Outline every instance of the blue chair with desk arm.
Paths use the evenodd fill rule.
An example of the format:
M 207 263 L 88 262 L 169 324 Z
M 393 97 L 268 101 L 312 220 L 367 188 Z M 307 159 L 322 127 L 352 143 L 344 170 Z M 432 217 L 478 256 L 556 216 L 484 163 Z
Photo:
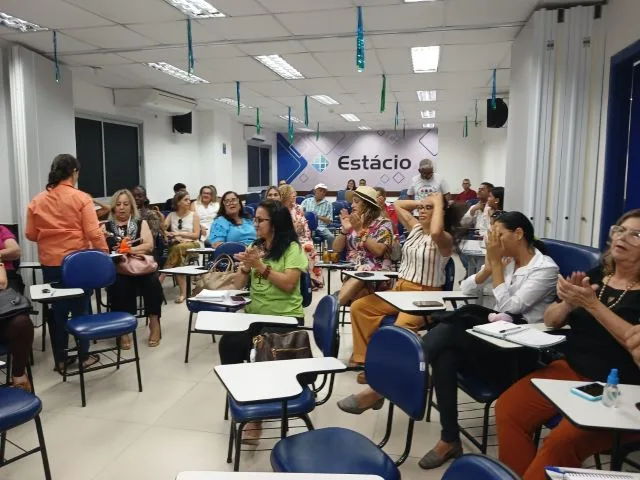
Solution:
M 472 454 L 466 454 L 454 460 L 444 473 L 442 480 L 520 480 L 520 477 L 508 467 L 501 462 L 493 458 L 484 455 Z
M 233 455 L 234 471 L 239 471 L 242 437 L 243 429 L 247 423 L 266 420 L 279 420 L 282 416 L 282 402 L 278 401 L 250 404 L 240 404 L 228 396 L 228 402 L 231 420 L 227 463 L 231 463 Z M 338 303 L 336 297 L 328 295 L 321 299 L 316 308 L 312 327 L 299 327 L 299 329 L 312 330 L 314 341 L 324 356 L 335 356 L 338 350 L 339 342 L 337 323 L 338 315 Z M 313 425 L 308 415 L 316 406 L 326 402 L 332 392 L 334 381 L 333 375 L 331 377 L 326 398 L 320 401 L 316 400 L 317 395 L 324 385 L 324 380 L 320 388 L 312 390 L 309 386 L 305 386 L 301 394 L 287 402 L 287 418 L 301 418 L 308 429 L 313 430 Z
M 90 367 L 85 369 L 82 362 L 78 362 L 79 368 L 77 372 L 68 373 L 65 366 L 63 373 L 63 382 L 71 375 L 79 375 L 80 379 L 82 406 L 86 406 L 85 384 L 84 377 L 85 373 L 114 366 L 119 369 L 121 365 L 128 363 L 135 363 L 137 374 L 139 392 L 142 392 L 142 386 L 136 330 L 137 326 L 137 320 L 135 316 L 124 312 L 108 312 L 104 313 L 91 314 L 72 317 L 67 323 L 67 331 L 74 337 L 78 350 L 81 340 L 93 341 L 116 338 L 116 347 L 109 347 L 93 351 L 90 353 L 101 353 L 116 350 L 117 358 L 115 362 Z M 64 288 L 81 288 L 86 291 L 101 288 L 105 288 L 114 283 L 116 275 L 115 267 L 109 255 L 97 250 L 84 250 L 69 254 L 63 260 L 61 268 L 61 283 Z M 132 333 L 134 352 L 134 358 L 122 360 L 119 337 Z
M 390 401 L 388 420 L 384 437 L 377 445 L 360 433 L 344 428 L 332 427 L 304 432 L 284 438 L 275 445 L 271 455 L 271 464 L 275 472 L 378 475 L 386 480 L 399 480 L 401 476 L 398 468 L 408 457 L 412 443 L 414 422 L 424 417 L 428 376 L 422 344 L 417 336 L 403 328 L 392 326 L 379 329 L 371 338 L 365 361 L 365 373 L 370 386 Z M 409 418 L 405 448 L 399 459 L 394 462 L 382 449 L 388 442 L 392 433 L 394 405 L 405 412 Z

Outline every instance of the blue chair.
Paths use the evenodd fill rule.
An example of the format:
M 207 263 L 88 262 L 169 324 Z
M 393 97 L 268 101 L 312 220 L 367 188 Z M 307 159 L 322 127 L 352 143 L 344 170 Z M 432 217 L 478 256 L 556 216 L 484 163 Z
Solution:
M 295 200 L 296 204 L 300 205 L 305 199 L 305 197 L 303 196 L 296 196 Z
M 51 480 L 51 475 L 41 421 L 39 415 L 42 409 L 42 404 L 40 399 L 36 396 L 16 388 L 0 388 L 0 467 L 7 465 L 35 453 L 40 452 L 42 459 L 45 476 L 46 480 Z M 39 446 L 28 451 L 24 451 L 20 454 L 10 459 L 5 459 L 5 452 L 7 431 L 24 424 L 33 419 L 35 423 Z
M 236 254 L 246 251 L 246 247 L 244 244 L 237 242 L 225 242 L 217 247 L 213 255 L 213 259 L 215 260 L 222 255 L 228 255 L 232 257 Z
M 466 201 L 465 204 L 469 207 L 470 207 L 478 203 L 479 199 L 477 198 L 473 199 L 471 199 Z
M 262 194 L 259 192 L 251 192 L 246 195 L 245 204 L 259 203 L 262 199 Z
M 559 268 L 560 274 L 566 277 L 575 271 L 587 271 L 597 266 L 600 261 L 601 253 L 598 249 L 591 247 L 563 241 L 551 239 L 542 239 L 547 251 L 546 254 L 554 260 Z
M 318 226 L 318 222 L 317 215 L 313 212 L 305 212 L 305 214 L 304 215 L 307 221 L 310 230 L 311 230 L 312 234 L 317 230 Z
M 428 380 L 428 371 L 425 367 L 425 356 L 420 339 L 413 333 L 400 327 L 390 326 L 378 330 L 371 338 L 365 361 L 365 372 L 369 385 L 391 402 L 385 435 L 378 445 L 359 433 L 345 428 L 333 427 L 304 432 L 280 440 L 275 446 L 271 455 L 271 464 L 275 472 L 343 474 L 378 475 L 386 480 L 399 480 L 401 476 L 398 468 L 407 458 L 411 448 L 414 422 L 424 416 L 426 400 L 425 396 Z M 410 417 L 404 452 L 395 463 L 381 448 L 387 444 L 391 435 L 394 404 Z
M 244 209 L 245 213 L 251 217 L 252 219 L 255 215 L 255 210 L 252 206 L 246 205 L 245 205 Z
M 230 395 L 228 399 L 231 421 L 227 463 L 231 463 L 235 445 L 234 466 L 234 472 L 239 470 L 242 437 L 243 429 L 247 423 L 257 421 L 282 419 L 282 402 L 278 401 L 249 404 L 238 404 Z M 314 313 L 314 320 L 312 329 L 315 342 L 325 356 L 336 356 L 339 345 L 337 329 L 338 309 L 338 302 L 335 296 L 327 295 L 320 300 Z M 301 394 L 287 402 L 287 418 L 301 418 L 309 430 L 313 430 L 313 425 L 308 415 L 317 406 L 315 395 L 322 387 L 314 392 L 306 385 Z M 331 377 L 328 394 L 322 403 L 326 402 L 331 394 L 333 386 L 333 377 Z
M 11 381 L 12 357 L 8 346 L 0 342 L 0 357 L 5 356 L 6 360 L 5 365 L 1 368 L 5 368 L 6 370 L 5 386 L 9 385 Z M 26 371 L 30 384 L 31 384 L 33 393 L 35 393 L 33 377 L 31 367 L 31 363 L 27 361 L 26 367 Z
M 442 480 L 520 480 L 520 477 L 508 467 L 496 459 L 484 455 L 472 454 L 466 454 L 454 460 L 444 473 Z
M 311 304 L 312 300 L 312 283 L 310 274 L 307 272 L 302 272 L 300 279 L 300 286 L 302 298 L 302 306 L 307 307 Z
M 408 189 L 403 189 L 402 191 L 401 189 L 398 199 L 400 200 L 404 200 L 408 199 L 408 195 L 407 193 Z
M 91 352 L 95 353 L 110 352 L 116 349 L 117 355 L 116 361 L 85 369 L 82 362 L 78 362 L 79 368 L 77 372 L 68 373 L 65 366 L 63 373 L 63 379 L 66 383 L 67 376 L 80 375 L 82 406 L 86 406 L 84 374 L 89 372 L 115 366 L 118 370 L 121 365 L 135 362 L 137 374 L 139 392 L 142 392 L 142 385 L 136 332 L 137 320 L 135 316 L 124 312 L 105 312 L 107 313 L 90 314 L 73 317 L 67 322 L 66 329 L 74 338 L 79 352 L 81 341 L 88 341 L 116 338 L 116 348 L 109 347 Z M 63 260 L 61 268 L 61 283 L 64 288 L 81 288 L 87 290 L 106 288 L 115 282 L 116 273 L 113 261 L 107 254 L 96 250 L 82 250 L 67 255 Z M 122 360 L 119 336 L 132 334 L 134 351 L 134 358 Z
M 253 208 L 254 212 L 254 215 L 258 207 L 259 203 L 248 203 L 244 204 L 248 207 L 249 207 Z

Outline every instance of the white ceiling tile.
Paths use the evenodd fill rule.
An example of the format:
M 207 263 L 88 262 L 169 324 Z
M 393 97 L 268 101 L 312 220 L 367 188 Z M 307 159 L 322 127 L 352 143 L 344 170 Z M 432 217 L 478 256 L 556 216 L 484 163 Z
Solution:
M 442 42 L 443 36 L 445 32 L 423 32 L 421 33 L 393 34 L 377 35 L 371 35 L 370 38 L 373 45 L 377 48 L 408 48 L 418 46 L 440 45 Z
M 286 61 L 292 65 L 307 78 L 316 78 L 321 77 L 325 78 L 330 76 L 326 69 L 309 53 L 299 53 L 295 54 L 289 54 L 282 56 Z
M 247 43 L 239 44 L 238 48 L 247 54 L 253 56 L 275 54 L 304 53 L 307 51 L 302 43 L 298 41 L 283 41 L 279 42 L 267 42 Z
M 0 3 L 0 10 L 10 15 L 15 16 L 44 27 L 55 29 L 109 25 L 113 25 L 110 21 L 93 14 L 85 10 L 59 0 L 46 0 L 46 2 L 31 0 L 2 0 Z
M 115 49 L 119 48 L 126 49 L 133 49 L 137 47 L 152 46 L 158 43 L 122 26 L 113 26 L 111 27 L 104 27 L 76 29 L 67 33 L 72 37 L 85 42 L 107 49 Z
M 381 49 L 376 51 L 376 54 L 382 66 L 384 73 L 389 74 L 401 74 L 406 73 L 408 74 L 413 72 L 410 49 L 406 48 L 401 49 Z
M 216 34 L 225 39 L 244 39 L 248 40 L 255 39 L 282 38 L 290 36 L 290 33 L 277 22 L 272 16 L 266 15 L 253 15 L 255 16 L 215 18 L 206 20 L 198 20 L 202 25 Z
M 309 79 L 290 80 L 286 82 L 303 94 L 310 95 L 322 95 L 322 94 L 331 96 L 335 98 L 335 95 L 342 93 L 344 90 L 337 80 L 334 78 L 313 78 Z
M 441 32 L 442 38 L 440 45 L 455 44 L 491 43 L 497 42 L 512 41 L 516 38 L 522 27 L 518 26 L 516 27 L 488 28 L 479 27 L 477 28 L 450 30 Z
M 45 32 L 22 33 L 3 35 L 4 39 L 10 42 L 24 45 L 33 50 L 41 52 L 53 52 L 53 45 L 52 32 L 44 31 Z M 95 46 L 85 43 L 79 41 L 69 37 L 62 33 L 57 34 L 58 52 L 61 54 L 67 53 L 97 50 Z
M 185 18 L 184 14 L 164 1 L 160 0 L 66 0 L 65 1 L 120 24 L 151 22 L 161 22 L 175 20 L 179 20 Z
M 210 2 L 216 8 L 228 16 L 241 16 L 260 15 L 268 12 L 255 0 L 211 0 Z
M 501 42 L 503 43 L 483 44 L 448 45 L 442 46 L 440 59 L 439 72 L 458 72 L 474 70 L 482 70 L 498 68 L 501 62 L 508 54 L 511 48 L 511 42 Z
M 251 90 L 260 94 L 270 97 L 280 97 L 295 96 L 301 93 L 295 88 L 286 82 L 280 81 L 274 81 L 270 82 L 245 82 L 245 86 Z
M 163 48 L 125 52 L 121 53 L 120 55 L 131 60 L 139 62 L 153 62 L 164 61 L 170 63 L 177 60 L 186 60 L 187 56 L 187 50 L 185 45 L 181 47 L 167 48 Z M 197 46 L 194 46 L 194 55 L 197 69 L 200 60 L 219 58 L 239 57 L 244 56 L 242 52 L 234 46 L 228 45 L 217 45 Z
M 347 77 L 341 77 L 337 79 L 340 84 L 346 93 L 366 93 L 368 92 L 373 93 L 377 91 L 379 92 L 381 87 L 381 81 L 380 77 L 370 76 L 351 76 Z M 387 77 L 387 81 L 389 81 L 389 77 Z
M 525 22 L 533 12 L 538 0 L 447 0 L 445 3 L 445 24 L 450 26 L 455 25 L 471 25 L 498 24 L 508 22 Z
M 276 17 L 289 31 L 295 35 L 326 35 L 355 32 L 356 23 L 356 11 L 354 7 L 349 9 L 329 11 L 320 11 L 297 13 L 291 13 L 277 14 Z M 351 43 L 355 46 L 355 34 Z
M 197 70 L 199 74 L 211 82 L 246 81 L 272 81 L 281 78 L 253 58 L 244 56 L 246 57 L 239 57 L 220 59 L 204 59 L 199 61 L 197 65 Z
M 354 49 L 355 42 L 354 38 L 342 38 L 335 37 L 331 38 L 304 40 L 301 42 L 309 52 L 319 52 L 342 51 L 353 51 Z
M 363 9 L 363 22 L 367 30 L 402 30 L 419 29 L 442 26 L 444 22 L 444 13 L 443 2 L 426 2 L 422 3 L 415 3 L 367 8 Z
M 132 63 L 130 59 L 125 58 L 116 54 L 97 54 L 86 54 L 65 56 L 61 56 L 61 61 L 68 65 L 93 66 L 118 65 Z
M 144 85 L 159 87 L 159 88 L 183 85 L 188 83 L 142 64 L 131 64 L 129 65 L 118 65 L 101 67 L 108 73 L 112 73 L 130 79 L 137 79 Z
M 316 0 L 259 0 L 262 5 L 269 11 L 273 13 L 294 12 L 305 12 L 317 10 L 333 10 L 352 7 L 353 5 L 350 0 L 324 0 L 320 1 Z
M 126 27 L 136 32 L 161 44 L 187 44 L 187 24 L 185 20 L 177 20 L 179 21 L 156 23 L 131 24 Z M 196 22 L 192 22 L 192 35 L 193 43 L 218 41 L 222 38 L 212 31 L 204 27 Z
M 128 79 L 106 71 L 101 68 L 97 68 L 77 66 L 70 66 L 69 69 L 71 70 L 73 79 L 79 78 L 91 84 L 111 88 L 135 88 L 144 86 L 138 79 Z
M 339 76 L 356 75 L 357 71 L 355 53 L 355 48 L 354 51 L 328 52 L 318 52 L 314 53 L 315 58 L 319 61 L 330 74 L 334 76 Z M 369 54 L 365 56 L 365 71 L 361 73 L 363 77 L 367 75 L 374 75 L 382 73 L 380 64 L 374 55 Z

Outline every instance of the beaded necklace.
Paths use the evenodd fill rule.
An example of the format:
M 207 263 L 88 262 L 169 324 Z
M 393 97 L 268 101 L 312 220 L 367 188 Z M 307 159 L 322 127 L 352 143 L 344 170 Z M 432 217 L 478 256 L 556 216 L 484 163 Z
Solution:
M 621 301 L 628 291 L 632 289 L 638 282 L 637 280 L 632 283 L 629 283 L 626 288 L 613 304 L 609 305 L 602 301 L 603 295 L 605 290 L 608 286 L 608 284 L 612 276 L 608 274 L 608 276 L 604 278 L 602 288 L 598 296 L 598 300 L 605 305 L 610 309 L 612 309 Z

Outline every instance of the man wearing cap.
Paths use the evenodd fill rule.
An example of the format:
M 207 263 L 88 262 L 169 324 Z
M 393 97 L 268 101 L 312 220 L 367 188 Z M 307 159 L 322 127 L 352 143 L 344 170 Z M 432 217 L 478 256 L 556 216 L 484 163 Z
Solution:
M 446 200 L 449 200 L 450 196 L 449 188 L 443 178 L 438 174 L 434 173 L 433 162 L 429 159 L 424 159 L 420 161 L 419 168 L 419 175 L 413 177 L 411 186 L 407 191 L 408 198 L 415 200 L 420 201 L 426 198 L 431 193 L 440 192 L 444 195 Z
M 305 213 L 308 212 L 314 212 L 318 218 L 318 226 L 316 231 L 317 235 L 327 242 L 327 249 L 331 249 L 334 241 L 334 237 L 327 227 L 332 221 L 333 209 L 332 203 L 325 198 L 327 193 L 327 185 L 320 183 L 314 187 L 315 196 L 305 199 L 301 205 Z

